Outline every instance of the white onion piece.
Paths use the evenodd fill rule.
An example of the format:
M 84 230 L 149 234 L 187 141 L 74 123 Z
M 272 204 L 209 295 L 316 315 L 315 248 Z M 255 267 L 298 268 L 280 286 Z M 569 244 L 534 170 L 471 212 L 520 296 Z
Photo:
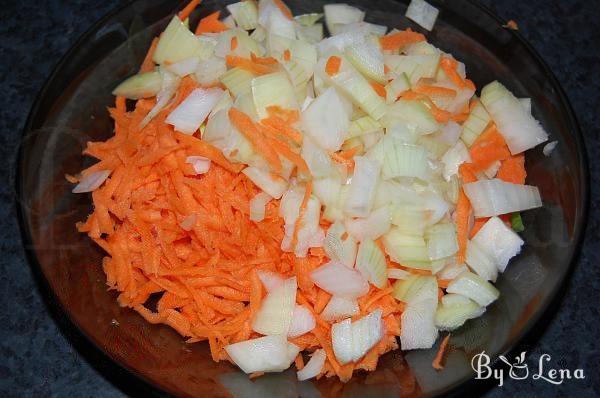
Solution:
M 307 109 L 302 112 L 301 119 L 302 125 L 306 133 L 320 146 L 328 150 L 335 151 L 339 150 L 347 135 L 350 123 L 350 118 L 351 106 L 347 100 L 337 93 L 336 88 L 330 87 L 311 102 Z
M 197 219 L 197 216 L 194 212 L 186 217 L 180 222 L 180 226 L 183 230 L 187 231 L 191 231 L 193 228 L 195 224 Z
M 472 240 L 468 240 L 467 246 L 465 262 L 475 273 L 484 279 L 490 281 L 495 281 L 498 274 L 498 269 L 493 258 L 486 253 L 477 243 Z
M 447 294 L 443 296 L 441 305 L 438 306 L 435 316 L 435 322 L 436 326 L 443 330 L 453 330 L 463 325 L 466 321 L 482 314 L 482 310 L 485 311 L 485 308 L 480 307 L 478 304 L 466 297 L 456 294 Z
M 345 240 L 341 240 L 346 231 L 344 225 L 340 222 L 336 222 L 330 226 L 325 237 L 324 244 L 324 249 L 329 258 L 333 260 L 338 261 L 350 268 L 354 267 L 357 251 L 357 240 L 351 235 L 347 236 Z
M 437 298 L 435 299 L 428 299 L 415 302 L 409 304 L 401 316 L 401 333 L 400 338 L 402 350 L 423 349 L 431 348 L 437 339 L 438 333 L 434 320 L 437 307 Z
M 477 275 L 470 272 L 464 272 L 451 282 L 448 286 L 446 290 L 449 293 L 456 293 L 467 297 L 484 307 L 490 304 L 499 297 L 499 291 L 494 286 Z
M 323 320 L 328 321 L 336 321 L 350 317 L 355 315 L 359 313 L 359 309 L 358 302 L 354 299 L 349 299 L 342 297 L 333 295 L 330 299 L 328 303 L 321 313 L 320 315 Z
M 354 322 L 349 318 L 341 322 L 334 324 L 331 329 L 333 350 L 336 358 L 342 365 L 352 361 L 357 361 L 361 358 L 373 347 L 380 341 L 383 336 L 382 309 L 377 309 L 366 316 Z
M 423 0 L 411 0 L 406 12 L 405 15 L 407 18 L 412 20 L 425 29 L 431 31 L 435 24 L 437 17 L 439 13 L 439 10 Z
M 460 165 L 465 162 L 471 162 L 471 158 L 468 150 L 463 142 L 460 140 L 442 156 L 441 161 L 444 165 L 443 177 L 444 177 L 446 181 L 449 181 L 451 176 L 457 174 Z
M 386 233 L 389 229 L 391 225 L 391 211 L 389 206 L 385 206 L 373 211 L 367 218 L 346 219 L 345 224 L 346 230 L 359 241 L 368 240 L 375 240 Z
M 324 349 L 317 349 L 312 355 L 310 359 L 304 367 L 299 371 L 297 373 L 298 380 L 301 381 L 307 380 L 317 376 L 323 368 L 326 358 L 326 354 Z
M 266 206 L 272 198 L 271 196 L 263 192 L 261 192 L 255 196 L 251 199 L 249 204 L 250 210 L 250 220 L 257 222 L 264 220 L 266 208 Z
M 272 174 L 258 168 L 250 166 L 241 171 L 252 181 L 252 182 L 265 192 L 274 198 L 279 199 L 287 189 L 288 185 L 286 180 L 278 176 L 272 175 Z
M 484 172 L 485 176 L 490 179 L 493 179 L 496 175 L 498 171 L 501 166 L 501 162 L 497 160 L 498 161 L 494 161 Z
M 412 274 L 406 270 L 393 268 L 388 268 L 387 271 L 387 275 L 389 279 L 399 279 L 404 280 L 411 276 Z
M 446 265 L 440 270 L 436 274 L 439 279 L 444 280 L 450 280 L 454 279 L 465 271 L 469 270 L 467 266 L 463 264 L 459 264 L 453 263 L 455 264 L 450 264 Z
M 473 242 L 491 259 L 500 273 L 504 271 L 510 259 L 519 253 L 524 242 L 510 227 L 506 226 L 500 218 L 496 217 L 491 217 L 484 225 L 473 238 Z M 479 275 L 487 279 L 486 275 Z
M 166 66 L 166 69 L 180 77 L 183 77 L 195 73 L 197 69 L 200 62 L 200 57 L 191 57 L 180 61 Z
M 145 127 L 169 102 L 175 93 L 179 84 L 180 78 L 174 74 L 169 72 L 161 67 L 160 72 L 162 79 L 161 89 L 156 96 L 156 103 L 140 123 L 140 129 Z
M 501 83 L 494 81 L 483 88 L 481 94 L 481 101 L 489 113 L 496 124 L 500 132 L 504 137 L 509 148 L 512 154 L 520 153 L 548 140 L 548 136 L 538 121 L 525 109 L 517 98 L 505 87 Z
M 351 299 L 365 295 L 369 289 L 369 284 L 358 271 L 351 269 L 339 262 L 335 261 L 331 261 L 311 272 L 310 277 L 315 284 L 324 290 L 333 295 L 339 296 Z
M 534 186 L 515 184 L 510 183 L 497 179 L 483 180 L 465 184 L 463 188 L 474 209 L 474 213 L 475 217 L 489 217 L 541 207 L 542 203 L 538 188 Z
M 554 150 L 558 144 L 558 141 L 554 141 L 547 143 L 543 148 L 543 154 L 546 156 L 550 156 L 550 155 Z
M 270 292 L 262 302 L 261 306 L 252 323 L 252 329 L 258 333 L 266 335 L 287 334 L 289 330 L 295 305 L 297 287 L 296 278 L 293 277 L 285 280 L 283 284 L 277 287 Z
M 355 7 L 350 6 L 347 4 L 327 4 L 323 7 L 325 19 L 325 22 L 330 34 L 335 35 L 339 27 L 344 25 L 363 21 L 366 13 Z
M 186 134 L 193 134 L 200 126 L 208 116 L 223 94 L 223 90 L 217 87 L 208 89 L 198 88 L 192 91 L 184 101 L 167 116 L 166 123 L 173 125 L 175 129 Z
M 310 311 L 304 306 L 296 304 L 293 311 L 291 324 L 288 333 L 288 337 L 292 338 L 300 336 L 313 330 L 316 325 L 316 321 L 314 317 Z
M 282 285 L 285 279 L 278 274 L 269 271 L 259 270 L 258 272 L 258 276 L 262 283 L 268 293 L 272 291 Z
M 288 368 L 291 364 L 301 349 L 297 346 L 288 342 L 284 335 L 272 335 L 244 341 L 228 345 L 224 347 L 227 353 L 234 363 L 243 371 L 248 374 L 255 372 L 279 372 Z
M 384 289 L 388 278 L 385 257 L 383 252 L 373 240 L 364 240 L 360 243 L 356 260 L 356 268 L 367 280 L 380 289 Z
M 356 217 L 366 217 L 370 212 L 375 194 L 380 172 L 380 165 L 376 162 L 364 156 L 354 156 L 355 165 L 354 172 L 350 185 L 348 196 L 344 205 L 344 212 L 348 215 Z
M 445 143 L 449 145 L 455 145 L 460 137 L 461 131 L 461 126 L 457 123 L 453 121 L 449 121 L 446 125 L 444 125 L 439 133 L 436 138 Z
M 112 171 L 110 170 L 98 170 L 90 173 L 81 178 L 78 184 L 73 188 L 72 193 L 84 193 L 91 192 L 100 187 L 104 182 L 108 178 Z
M 211 164 L 211 160 L 207 158 L 200 156 L 188 156 L 186 159 L 186 163 L 191 164 L 193 168 L 197 175 L 204 174 L 208 172 L 210 168 Z

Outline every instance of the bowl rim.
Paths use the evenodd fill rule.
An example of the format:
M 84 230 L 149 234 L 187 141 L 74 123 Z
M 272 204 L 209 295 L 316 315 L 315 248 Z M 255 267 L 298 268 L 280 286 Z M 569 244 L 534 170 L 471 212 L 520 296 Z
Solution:
M 28 115 L 20 138 L 16 162 L 15 185 L 16 190 L 15 203 L 22 245 L 28 263 L 32 271 L 38 289 L 51 316 L 67 339 L 92 367 L 111 383 L 121 390 L 143 391 L 158 396 L 176 392 L 167 387 L 159 384 L 141 374 L 135 369 L 121 362 L 108 351 L 104 349 L 74 320 L 69 311 L 58 298 L 38 261 L 22 200 L 23 194 L 22 177 L 24 173 L 24 147 L 22 143 L 33 134 L 32 125 L 38 114 L 42 102 L 60 72 L 82 45 L 112 18 L 139 0 L 127 0 L 106 13 L 81 34 L 54 66 L 36 96 Z M 549 80 L 556 93 L 565 113 L 575 145 L 581 178 L 581 215 L 575 222 L 573 251 L 560 279 L 547 300 L 533 316 L 528 323 L 514 339 L 512 344 L 502 355 L 509 356 L 524 349 L 533 347 L 538 341 L 556 315 L 558 308 L 566 293 L 566 287 L 578 263 L 587 227 L 590 202 L 590 170 L 585 141 L 574 110 L 564 90 L 555 75 L 546 62 L 518 30 L 508 29 L 533 58 L 537 65 Z M 476 380 L 471 375 L 457 381 L 446 388 L 442 395 L 455 396 L 481 394 L 494 386 L 493 380 Z M 472 5 L 501 25 L 506 22 L 488 7 L 474 0 L 466 0 Z M 496 369 L 505 366 L 498 358 L 493 358 L 491 366 Z M 444 4 L 434 0 L 437 7 L 443 8 Z M 114 368 L 127 372 L 113 372 Z M 102 360 L 103 364 L 95 363 Z M 107 369 L 112 366 L 113 370 Z

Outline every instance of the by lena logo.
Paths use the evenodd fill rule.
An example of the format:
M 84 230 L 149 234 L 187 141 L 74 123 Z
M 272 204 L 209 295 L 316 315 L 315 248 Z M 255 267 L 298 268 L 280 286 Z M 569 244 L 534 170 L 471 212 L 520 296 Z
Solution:
M 565 380 L 578 379 L 584 379 L 585 377 L 583 369 L 577 369 L 573 370 L 567 369 L 557 369 L 551 365 L 551 356 L 548 354 L 542 354 L 539 358 L 537 369 L 532 368 L 530 373 L 529 365 L 526 362 L 526 352 L 522 352 L 520 355 L 516 356 L 514 362 L 509 361 L 505 356 L 501 355 L 498 358 L 509 367 L 508 374 L 505 373 L 505 369 L 500 368 L 494 369 L 490 366 L 491 360 L 489 356 L 484 352 L 474 355 L 471 361 L 471 365 L 476 374 L 476 379 L 488 379 L 493 378 L 498 381 L 498 386 L 503 386 L 506 377 L 516 380 L 524 380 L 530 377 L 534 380 L 539 380 L 556 385 L 562 384 Z

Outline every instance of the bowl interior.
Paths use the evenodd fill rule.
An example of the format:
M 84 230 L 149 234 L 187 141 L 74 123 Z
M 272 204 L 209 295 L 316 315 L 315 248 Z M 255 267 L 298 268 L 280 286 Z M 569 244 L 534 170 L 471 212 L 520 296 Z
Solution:
M 368 375 L 361 374 L 345 385 L 333 380 L 297 383 L 292 371 L 260 378 L 253 384 L 230 364 L 212 362 L 205 344 L 186 344 L 178 334 L 167 327 L 147 324 L 139 315 L 117 305 L 115 293 L 107 290 L 101 266 L 102 251 L 85 236 L 76 232 L 75 223 L 84 219 L 91 209 L 89 196 L 70 194 L 71 185 L 64 178 L 65 173 L 75 173 L 93 162 L 80 156 L 86 142 L 106 139 L 113 131 L 106 109 L 113 101 L 110 92 L 122 79 L 136 71 L 152 38 L 159 33 L 179 5 L 167 0 L 158 1 L 138 0 L 118 10 L 95 25 L 64 59 L 39 97 L 30 117 L 20 156 L 19 203 L 25 242 L 34 266 L 42 271 L 57 301 L 77 327 L 98 347 L 134 374 L 162 390 L 185 396 L 275 396 L 314 396 L 318 389 L 323 397 L 337 394 L 362 396 L 435 395 L 453 390 L 474 376 L 470 363 L 471 355 L 485 350 L 494 357 L 511 349 L 534 325 L 557 292 L 571 264 L 581 236 L 587 196 L 586 171 L 580 135 L 570 109 L 554 79 L 536 56 L 514 33 L 502 28 L 497 20 L 478 6 L 467 2 L 443 2 L 438 20 L 435 29 L 427 36 L 431 42 L 466 63 L 468 75 L 479 87 L 497 78 L 519 97 L 532 97 L 533 114 L 559 144 L 550 157 L 543 156 L 541 146 L 527 153 L 528 182 L 540 188 L 545 207 L 523 213 L 525 248 L 497 281 L 501 296 L 482 317 L 471 321 L 452 334 L 450 351 L 444 371 L 434 371 L 430 364 L 437 349 L 389 354 L 383 357 L 377 371 Z M 346 1 L 365 10 L 368 21 L 397 28 L 418 28 L 404 17 L 407 1 L 381 0 Z M 325 1 L 288 0 L 294 14 L 320 11 Z M 193 21 L 230 3 L 208 0 L 203 2 Z

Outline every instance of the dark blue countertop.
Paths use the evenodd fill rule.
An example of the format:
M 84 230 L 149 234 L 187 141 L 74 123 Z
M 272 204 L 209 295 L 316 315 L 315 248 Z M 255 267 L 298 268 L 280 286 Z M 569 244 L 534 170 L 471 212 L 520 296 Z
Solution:
M 49 315 L 26 262 L 21 245 L 14 207 L 14 165 L 18 144 L 28 112 L 37 93 L 58 60 L 85 30 L 101 16 L 122 2 L 118 0 L 95 1 L 87 0 L 70 1 L 60 0 L 37 1 L 27 0 L 6 0 L 0 5 L 0 170 L 3 170 L 0 193 L 0 396 L 120 397 L 125 395 L 97 372 L 73 347 Z M 600 215 L 598 211 L 600 194 L 600 116 L 600 36 L 597 24 L 600 19 L 600 3 L 592 1 L 504 0 L 484 0 L 501 18 L 518 20 L 520 31 L 533 45 L 549 65 L 562 84 L 575 110 L 584 135 L 591 164 L 591 182 L 592 198 L 586 239 L 576 270 L 566 289 L 566 295 L 556 315 L 534 349 L 528 354 L 530 366 L 536 367 L 542 353 L 550 354 L 555 367 L 572 369 L 583 368 L 587 377 L 583 380 L 568 380 L 558 386 L 539 380 L 507 380 L 504 386 L 490 391 L 488 397 L 531 396 L 562 397 L 600 397 L 598 332 L 600 325 L 597 303 L 600 299 Z

